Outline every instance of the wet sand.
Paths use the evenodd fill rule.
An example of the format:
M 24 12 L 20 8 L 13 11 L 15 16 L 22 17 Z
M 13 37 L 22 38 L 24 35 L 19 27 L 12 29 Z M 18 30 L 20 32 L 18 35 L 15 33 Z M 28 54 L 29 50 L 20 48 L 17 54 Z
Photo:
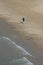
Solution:
M 31 0 L 27 1 L 29 0 L 25 1 L 26 0 L 22 1 L 21 0 L 17 1 L 13 0 L 14 1 L 8 0 L 10 1 L 6 0 L 2 1 L 4 0 L 0 0 L 0 35 L 2 35 L 6 36 L 10 38 L 18 44 L 24 48 L 34 56 L 36 57 L 32 59 L 29 58 L 29 60 L 33 62 L 34 64 L 35 65 L 43 65 L 43 12 L 42 11 L 38 12 L 40 11 L 36 8 L 39 8 L 40 10 L 39 6 L 40 5 L 42 6 L 40 6 L 41 8 L 43 5 L 42 5 L 41 4 L 43 4 L 42 1 L 43 0 L 37 1 L 29 1 Z M 26 19 L 26 22 L 23 24 L 20 23 L 21 20 L 24 15 Z M 38 11 L 36 11 L 37 9 Z

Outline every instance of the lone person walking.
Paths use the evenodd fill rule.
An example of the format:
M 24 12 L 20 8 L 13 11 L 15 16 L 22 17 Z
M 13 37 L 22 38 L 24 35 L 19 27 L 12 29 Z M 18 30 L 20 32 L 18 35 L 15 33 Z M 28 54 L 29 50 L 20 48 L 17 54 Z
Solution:
M 25 22 L 25 18 L 23 16 L 21 23 L 24 23 Z

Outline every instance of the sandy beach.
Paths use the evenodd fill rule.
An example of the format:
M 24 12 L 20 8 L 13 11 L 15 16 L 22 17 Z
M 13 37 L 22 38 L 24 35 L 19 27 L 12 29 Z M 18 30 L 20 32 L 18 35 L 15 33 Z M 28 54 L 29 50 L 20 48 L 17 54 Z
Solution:
M 17 0 L 19 1 L 15 0 L 17 1 L 13 0 L 0 0 L 0 35 L 9 37 L 10 38 L 14 41 L 19 45 L 26 49 L 28 52 L 34 56 L 36 57 L 34 59 L 30 59 L 34 64 L 35 65 L 43 65 L 43 0 L 32 0 L 34 1 L 30 0 L 32 1 L 28 0 Z M 20 23 L 22 21 L 22 17 L 25 17 L 26 20 L 25 20 L 24 24 Z

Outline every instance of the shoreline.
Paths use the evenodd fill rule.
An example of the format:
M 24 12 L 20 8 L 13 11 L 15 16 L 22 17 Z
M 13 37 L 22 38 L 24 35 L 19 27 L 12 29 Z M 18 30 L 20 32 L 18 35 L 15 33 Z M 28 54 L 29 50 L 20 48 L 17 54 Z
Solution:
M 9 3 L 10 3 L 10 8 L 8 3 L 8 1 L 7 2 L 4 0 L 5 1 L 5 3 L 3 2 L 3 0 L 2 0 L 2 3 L 1 0 L 0 0 L 0 34 L 4 35 L 4 36 L 6 36 L 12 39 L 14 41 L 19 45 L 26 49 L 27 51 L 30 52 L 30 54 L 32 54 L 33 56 L 38 57 L 39 60 L 38 62 L 41 63 L 43 59 L 43 22 L 42 21 L 43 21 L 42 15 L 43 16 L 43 14 L 42 14 L 41 13 L 39 14 L 39 13 L 38 14 L 37 13 L 31 10 L 31 6 L 28 11 L 25 11 L 25 10 L 27 10 L 28 8 L 25 9 L 24 5 L 27 7 L 27 4 L 24 3 L 22 0 L 20 3 L 19 2 L 15 2 L 15 3 L 19 3 L 20 5 L 18 5 L 18 7 L 20 6 L 21 8 L 18 8 L 16 9 L 16 8 L 14 8 L 14 2 L 13 5 L 11 5 L 11 4 L 9 0 Z M 22 16 L 25 16 L 26 17 L 26 22 L 23 24 L 20 23 L 21 20 L 22 18 Z M 24 3 L 23 7 L 24 7 L 24 10 L 25 12 L 23 12 L 23 10 L 22 10 L 23 8 L 22 8 L 22 3 Z M 32 6 L 32 2 L 30 2 L 30 5 Z M 17 4 L 15 5 L 15 7 L 17 7 Z M 29 14 L 28 14 L 28 11 L 29 11 Z M 13 6 L 11 7 L 11 6 Z M 18 9 L 20 9 L 18 10 Z M 34 59 L 33 60 L 34 61 Z M 26 2 L 27 3 L 27 2 Z M 21 4 L 20 3 L 21 3 Z M 34 6 L 34 5 L 33 5 Z M 7 7 L 8 6 L 8 7 Z M 13 8 L 12 7 L 13 7 Z M 22 9 L 21 8 L 22 8 Z M 20 10 L 20 11 L 19 10 Z M 27 12 L 27 13 L 26 12 Z M 41 22 L 40 21 L 41 21 Z M 42 25 L 41 24 L 42 24 Z M 37 63 L 37 62 L 36 62 Z M 36 65 L 37 65 L 37 64 Z

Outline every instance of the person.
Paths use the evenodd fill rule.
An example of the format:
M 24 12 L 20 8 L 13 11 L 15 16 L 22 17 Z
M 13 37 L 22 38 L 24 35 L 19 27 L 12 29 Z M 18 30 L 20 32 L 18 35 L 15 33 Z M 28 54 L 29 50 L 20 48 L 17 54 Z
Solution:
M 23 16 L 21 23 L 24 23 L 25 22 L 25 18 Z
M 25 22 L 25 18 L 24 17 L 22 18 L 23 22 Z

